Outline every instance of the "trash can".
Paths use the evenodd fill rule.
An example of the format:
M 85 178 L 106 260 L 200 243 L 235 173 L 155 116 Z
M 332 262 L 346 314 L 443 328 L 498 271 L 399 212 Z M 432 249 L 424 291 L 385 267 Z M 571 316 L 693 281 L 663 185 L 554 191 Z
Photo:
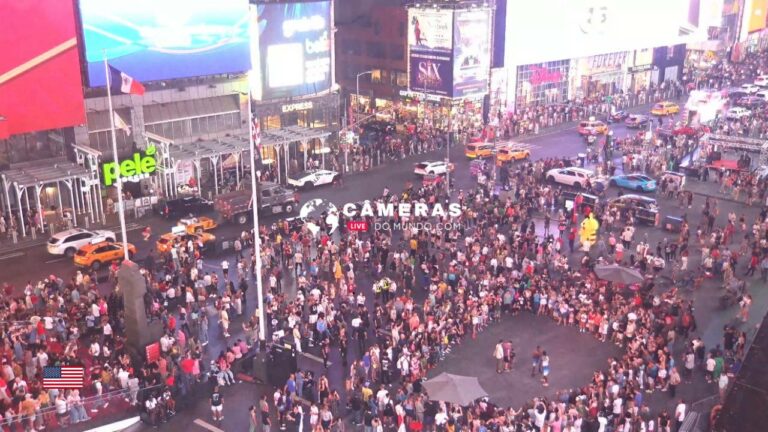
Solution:
M 665 216 L 663 222 L 663 226 L 666 231 L 675 232 L 680 232 L 682 228 L 683 220 L 682 218 L 670 216 Z

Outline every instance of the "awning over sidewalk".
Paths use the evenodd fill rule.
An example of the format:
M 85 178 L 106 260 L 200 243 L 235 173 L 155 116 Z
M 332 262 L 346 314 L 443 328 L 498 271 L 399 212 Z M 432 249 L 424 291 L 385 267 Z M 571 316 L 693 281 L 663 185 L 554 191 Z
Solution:
M 249 149 L 249 141 L 247 137 L 243 136 L 232 136 L 214 140 L 199 141 L 187 144 L 176 144 L 169 146 L 170 159 L 175 162 L 184 161 L 198 161 L 206 158 L 210 159 L 241 152 Z
M 330 136 L 331 132 L 321 129 L 314 129 L 298 126 L 291 126 L 286 128 L 264 131 L 263 131 L 261 135 L 262 140 L 261 145 L 276 145 L 287 144 L 293 142 L 307 142 L 314 139 L 324 139 Z

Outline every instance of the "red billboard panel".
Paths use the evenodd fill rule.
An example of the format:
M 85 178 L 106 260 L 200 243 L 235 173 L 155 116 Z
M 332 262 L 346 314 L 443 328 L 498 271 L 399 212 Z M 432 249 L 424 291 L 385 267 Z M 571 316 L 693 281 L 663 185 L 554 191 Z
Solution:
M 4 52 L 0 56 L 0 116 L 5 118 L 5 131 L 10 134 L 17 134 L 76 125 L 85 123 L 85 116 L 73 4 L 72 0 L 5 1 L 2 12 L 3 24 L 0 28 L 0 48 Z

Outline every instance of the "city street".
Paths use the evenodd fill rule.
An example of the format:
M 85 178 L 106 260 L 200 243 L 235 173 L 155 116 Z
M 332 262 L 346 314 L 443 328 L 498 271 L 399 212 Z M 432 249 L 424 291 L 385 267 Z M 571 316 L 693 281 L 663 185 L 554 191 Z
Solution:
M 522 316 L 494 324 L 476 340 L 469 340 L 449 354 L 433 373 L 444 371 L 470 375 L 476 367 L 481 380 L 491 393 L 491 402 L 516 406 L 537 395 L 553 397 L 555 390 L 578 386 L 588 381 L 593 370 L 604 368 L 608 357 L 619 353 L 613 344 L 602 344 L 591 338 L 574 346 L 575 328 L 557 327 L 551 320 Z M 395 163 L 389 163 L 363 174 L 346 176 L 343 187 L 326 186 L 300 193 L 302 203 L 315 198 L 322 198 L 339 206 L 347 202 L 359 201 L 380 194 L 386 186 L 394 192 L 400 191 L 406 181 L 418 181 L 412 172 L 415 161 L 444 159 L 444 150 L 413 156 Z M 239 431 L 247 428 L 247 407 L 256 403 L 263 392 L 272 393 L 267 386 L 248 383 L 241 383 L 223 390 L 225 419 L 218 426 L 211 420 L 207 394 L 199 391 L 192 407 L 179 412 L 164 428 L 179 430 Z M 68 259 L 48 256 L 43 246 L 3 254 L 0 258 L 4 270 L 1 282 L 11 282 L 19 291 L 29 279 L 34 282 L 53 273 L 67 280 L 76 270 Z M 698 330 L 708 347 L 720 343 L 723 325 L 735 322 L 736 308 L 721 311 L 718 306 L 720 288 L 716 283 L 707 282 L 700 292 L 685 294 L 694 297 Z M 567 127 L 541 131 L 539 135 L 522 140 L 529 144 L 533 159 L 574 156 L 586 150 L 584 140 L 576 134 L 574 124 Z M 552 388 L 544 389 L 535 381 L 525 383 L 524 379 L 528 365 L 528 351 L 537 344 L 552 346 L 554 367 Z M 518 350 L 517 370 L 507 379 L 494 382 L 492 348 L 498 338 L 511 337 Z M 136 228 L 148 223 L 155 234 L 149 243 L 142 241 L 139 228 L 129 232 L 129 241 L 138 246 L 137 261 L 143 260 L 159 234 L 170 231 L 172 222 L 153 217 Z M 471 188 L 474 180 L 469 173 L 469 162 L 463 155 L 463 148 L 454 146 L 450 160 L 456 164 L 455 176 L 456 190 Z M 662 215 L 680 215 L 686 211 L 693 227 L 697 226 L 704 197 L 697 194 L 691 210 L 677 208 L 677 202 L 659 198 Z M 758 281 L 751 284 L 753 298 L 752 319 L 739 327 L 748 330 L 759 321 L 768 308 L 768 296 Z M 690 401 L 701 400 L 715 393 L 715 386 L 705 384 L 700 376 L 693 384 L 681 386 L 678 394 Z M 348 371 L 341 367 L 337 349 L 332 351 L 328 374 L 332 388 L 343 390 L 342 382 Z M 224 347 L 214 310 L 209 309 L 211 343 L 207 348 L 208 355 L 215 355 Z M 758 210 L 728 201 L 721 201 L 720 219 L 732 211 L 745 214 L 748 220 L 753 220 Z M 234 261 L 231 251 L 220 251 L 205 259 L 205 271 L 219 271 L 221 260 Z M 317 353 L 311 350 L 300 357 L 299 368 L 319 372 L 323 369 Z M 219 241 L 233 239 L 241 233 L 242 227 L 224 224 L 214 231 Z M 656 393 L 649 398 L 652 407 L 674 409 L 674 402 L 665 394 Z M 651 246 L 668 235 L 659 229 L 643 227 L 638 230 L 641 236 L 647 232 Z M 251 313 L 256 303 L 256 289 L 250 289 L 245 316 Z M 358 284 L 366 290 L 373 282 L 367 273 L 358 276 Z M 240 319 L 234 319 L 231 341 L 240 336 Z M 620 124 L 612 127 L 615 137 L 622 137 L 629 132 Z M 289 293 L 295 292 L 295 286 L 289 281 L 283 285 Z M 692 253 L 691 268 L 696 268 L 700 258 Z M 261 222 L 267 224 L 274 222 L 274 217 L 264 217 Z M 515 391 L 510 395 L 505 383 L 512 385 Z M 356 350 L 350 348 L 350 358 L 356 358 Z M 617 193 L 611 188 L 606 195 L 613 196 Z M 737 275 L 743 274 L 743 269 L 738 269 Z

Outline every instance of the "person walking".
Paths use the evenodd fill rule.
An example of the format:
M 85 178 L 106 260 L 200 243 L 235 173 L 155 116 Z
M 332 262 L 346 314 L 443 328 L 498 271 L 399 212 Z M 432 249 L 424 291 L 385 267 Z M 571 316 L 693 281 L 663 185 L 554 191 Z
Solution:
M 256 432 L 259 421 L 258 414 L 256 406 L 252 405 L 249 408 L 249 432 Z
M 496 361 L 496 371 L 499 375 L 504 371 L 505 367 L 504 358 L 503 341 L 499 340 L 495 347 L 493 355 Z
M 541 372 L 541 368 L 540 364 L 541 362 L 542 352 L 540 346 L 537 346 L 535 350 L 533 351 L 532 356 L 532 362 L 531 377 L 535 376 L 537 372 Z
M 543 386 L 548 387 L 549 385 L 548 377 L 550 373 L 550 359 L 545 349 L 541 356 L 541 366 L 542 380 Z
M 270 432 L 271 423 L 269 406 L 267 400 L 267 395 L 265 394 L 261 396 L 259 403 L 259 407 L 261 418 L 262 432 Z
M 214 390 L 210 398 L 211 409 L 214 422 L 223 420 L 223 397 L 219 391 L 219 387 L 218 385 L 214 387 Z

